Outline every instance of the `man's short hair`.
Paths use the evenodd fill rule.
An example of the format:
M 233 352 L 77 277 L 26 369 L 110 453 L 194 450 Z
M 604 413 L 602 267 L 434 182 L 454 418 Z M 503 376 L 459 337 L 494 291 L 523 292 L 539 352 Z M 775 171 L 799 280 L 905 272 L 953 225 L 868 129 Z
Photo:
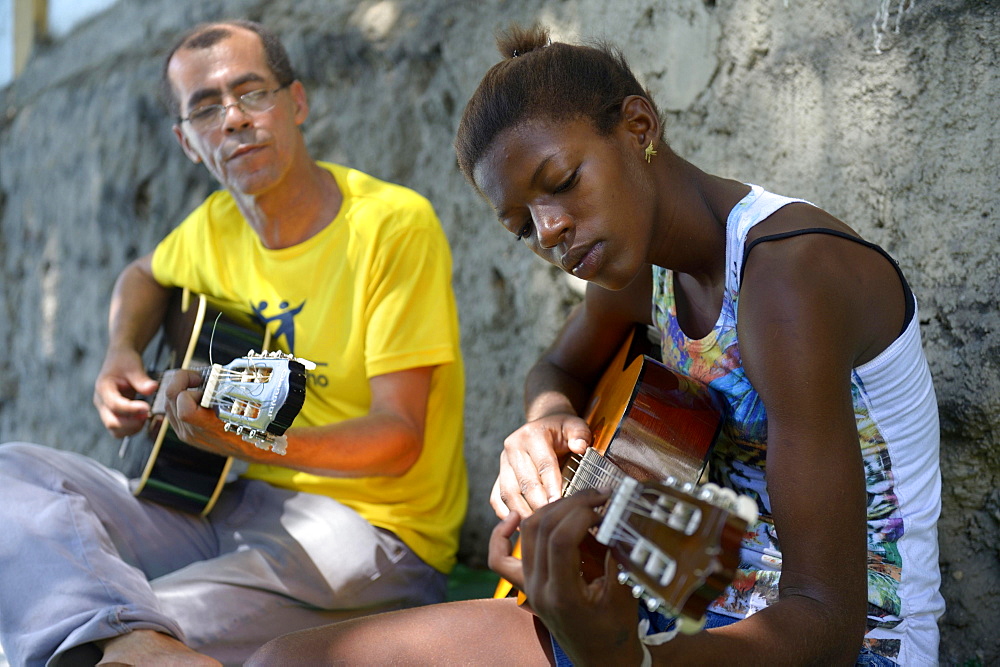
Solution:
M 179 118 L 181 114 L 181 102 L 177 97 L 168 76 L 168 69 L 171 60 L 178 50 L 189 50 L 206 49 L 231 36 L 233 27 L 245 29 L 257 34 L 261 40 L 265 53 L 266 63 L 280 86 L 286 86 L 295 81 L 296 77 L 285 48 L 277 35 L 259 23 L 242 19 L 235 19 L 216 22 L 203 23 L 195 26 L 187 31 L 178 38 L 164 60 L 160 85 L 160 93 L 162 101 L 172 117 Z

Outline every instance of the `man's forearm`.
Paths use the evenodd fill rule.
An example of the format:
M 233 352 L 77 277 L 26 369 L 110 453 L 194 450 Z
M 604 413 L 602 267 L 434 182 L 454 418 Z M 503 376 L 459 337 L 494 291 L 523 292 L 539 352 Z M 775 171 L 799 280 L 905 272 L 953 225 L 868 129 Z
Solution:
M 327 426 L 291 428 L 288 432 L 287 454 L 279 460 L 268 460 L 267 463 L 285 466 L 313 474 L 336 477 L 395 476 L 404 475 L 419 458 L 423 445 L 423 435 L 393 415 L 371 414 Z
M 109 348 L 127 348 L 141 351 L 147 345 L 161 325 L 169 301 L 170 291 L 155 281 L 149 268 L 148 258 L 141 258 L 126 267 L 119 276 L 113 289 L 109 313 Z

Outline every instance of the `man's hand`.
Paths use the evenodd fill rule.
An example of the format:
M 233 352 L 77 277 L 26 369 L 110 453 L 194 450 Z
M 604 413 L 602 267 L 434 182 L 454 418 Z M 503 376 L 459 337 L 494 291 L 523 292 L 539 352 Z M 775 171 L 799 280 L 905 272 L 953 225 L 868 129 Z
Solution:
M 533 511 L 560 497 L 562 489 L 562 479 L 559 458 L 569 453 L 583 454 L 590 445 L 592 437 L 590 429 L 581 417 L 571 414 L 554 414 L 537 419 L 522 426 L 505 440 L 500 462 L 500 471 L 491 494 L 491 504 L 499 517 L 504 519 L 512 510 L 523 517 L 530 516 Z
M 142 428 L 150 413 L 150 405 L 145 401 L 136 399 L 137 395 L 151 396 L 156 392 L 158 385 L 145 371 L 140 354 L 134 350 L 123 349 L 108 351 L 101 369 L 95 382 L 93 401 L 104 425 L 118 439 L 136 433 Z
M 248 458 L 249 449 L 238 435 L 225 432 L 223 422 L 218 417 L 214 410 L 201 407 L 200 402 L 202 397 L 204 379 L 202 374 L 194 371 L 177 369 L 164 374 L 162 390 L 166 398 L 165 404 L 166 414 L 171 426 L 180 440 L 192 446 L 220 455 Z

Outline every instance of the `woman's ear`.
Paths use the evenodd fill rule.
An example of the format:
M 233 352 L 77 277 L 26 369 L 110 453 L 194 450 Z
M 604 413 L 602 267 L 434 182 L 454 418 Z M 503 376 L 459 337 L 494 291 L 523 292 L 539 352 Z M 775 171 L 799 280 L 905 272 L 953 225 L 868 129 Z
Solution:
M 622 123 L 626 132 L 633 136 L 638 148 L 644 148 L 652 142 L 657 143 L 660 137 L 660 120 L 651 103 L 646 97 L 638 95 L 630 95 L 623 100 L 621 108 Z

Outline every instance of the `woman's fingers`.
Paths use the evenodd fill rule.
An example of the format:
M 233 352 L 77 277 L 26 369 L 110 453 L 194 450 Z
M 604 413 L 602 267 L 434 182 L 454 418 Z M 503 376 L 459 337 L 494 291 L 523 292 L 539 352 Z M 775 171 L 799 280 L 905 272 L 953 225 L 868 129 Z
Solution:
M 488 550 L 488 564 L 490 568 L 517 588 L 523 591 L 523 566 L 521 561 L 515 554 L 510 540 L 516 532 L 520 523 L 520 516 L 515 512 L 511 512 L 496 525 L 491 533 Z
M 510 511 L 515 511 L 523 516 L 527 516 L 561 496 L 563 483 L 560 458 L 569 453 L 581 454 L 590 445 L 591 433 L 585 421 L 574 415 L 558 414 L 542 418 L 523 425 L 505 440 L 500 462 L 500 470 L 490 501 L 499 517 L 503 517 Z

